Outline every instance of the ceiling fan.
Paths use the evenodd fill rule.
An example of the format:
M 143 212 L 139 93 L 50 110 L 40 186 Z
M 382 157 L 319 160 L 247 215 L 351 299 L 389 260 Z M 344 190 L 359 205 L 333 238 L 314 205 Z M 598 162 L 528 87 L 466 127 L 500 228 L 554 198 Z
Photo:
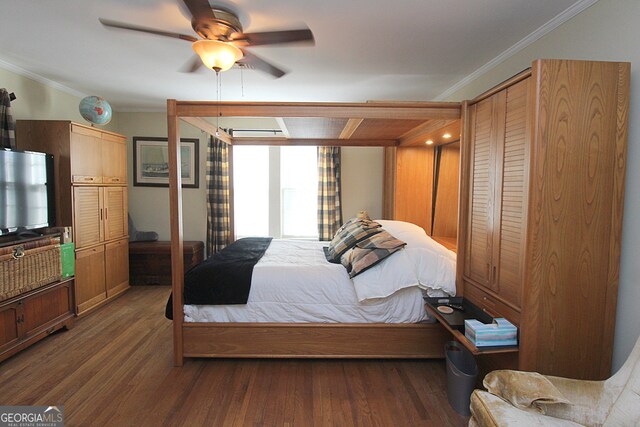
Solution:
M 287 72 L 246 50 L 250 46 L 271 45 L 296 42 L 303 42 L 314 44 L 313 34 L 309 28 L 289 30 L 249 33 L 243 33 L 243 29 L 239 19 L 233 12 L 220 7 L 210 5 L 208 0 L 182 0 L 192 16 L 191 24 L 193 29 L 202 39 L 193 36 L 134 25 L 101 18 L 98 20 L 105 26 L 154 34 L 167 37 L 176 38 L 192 42 L 193 49 L 198 55 L 191 62 L 185 71 L 194 72 L 203 65 L 217 72 L 226 71 L 236 63 L 241 67 L 253 68 L 267 73 L 276 78 L 282 77 Z

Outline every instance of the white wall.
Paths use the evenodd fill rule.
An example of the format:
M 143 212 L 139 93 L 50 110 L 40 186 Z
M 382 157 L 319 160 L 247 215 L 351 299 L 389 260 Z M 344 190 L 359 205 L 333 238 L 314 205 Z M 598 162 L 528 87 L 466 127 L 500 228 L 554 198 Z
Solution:
M 640 38 L 640 0 L 602 0 L 485 74 L 471 82 L 449 97 L 450 100 L 470 99 L 531 65 L 532 60 L 540 58 L 631 61 L 631 90 L 627 168 L 621 263 L 616 330 L 614 341 L 613 370 L 617 371 L 629 354 L 640 333 L 640 234 L 640 142 L 640 123 L 637 116 L 640 111 L 640 50 L 637 45 Z
M 384 147 L 344 147 L 341 151 L 342 171 L 342 207 L 344 220 L 354 217 L 359 211 L 366 210 L 373 219 L 382 219 L 383 201 L 384 155 Z
M 78 107 L 82 97 L 73 95 L 3 68 L 0 63 L 0 88 L 5 88 L 16 95 L 16 100 L 11 102 L 12 115 L 15 120 L 25 119 L 44 120 L 71 120 L 83 124 L 87 124 L 80 114 Z M 116 126 L 115 115 L 112 122 L 101 128 L 112 131 Z
M 160 240 L 170 240 L 169 197 L 169 187 L 144 187 L 134 186 L 133 163 L 133 137 L 167 137 L 167 122 L 165 113 L 119 113 L 118 118 L 118 127 L 117 132 L 127 136 L 127 159 L 129 212 L 137 229 L 141 231 L 157 231 Z M 180 131 L 181 138 L 198 138 L 200 163 L 199 174 L 199 188 L 183 188 L 182 194 L 183 202 L 183 232 L 184 240 L 206 240 L 205 168 L 203 166 L 206 156 L 207 135 L 190 125 L 181 122 Z

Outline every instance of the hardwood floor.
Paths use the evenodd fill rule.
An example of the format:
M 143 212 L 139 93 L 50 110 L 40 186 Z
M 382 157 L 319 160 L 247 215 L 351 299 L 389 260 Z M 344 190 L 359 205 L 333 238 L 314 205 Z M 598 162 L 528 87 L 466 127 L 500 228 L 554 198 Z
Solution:
M 170 291 L 168 287 L 133 287 L 123 296 L 76 322 L 75 329 L 55 334 L 0 364 L 0 405 L 64 405 L 66 426 L 414 426 L 465 426 L 468 419 L 455 413 L 448 404 L 446 394 L 446 375 L 444 361 L 378 360 L 278 360 L 188 359 L 182 368 L 172 367 L 171 323 L 163 317 L 164 305 Z

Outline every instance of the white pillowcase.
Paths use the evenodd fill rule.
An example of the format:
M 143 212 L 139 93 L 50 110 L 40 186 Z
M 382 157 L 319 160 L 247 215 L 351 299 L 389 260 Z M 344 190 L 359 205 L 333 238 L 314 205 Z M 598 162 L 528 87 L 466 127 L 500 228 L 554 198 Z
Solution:
M 413 286 L 417 286 L 425 290 L 429 295 L 438 289 L 450 295 L 455 295 L 456 255 L 428 237 L 422 228 L 414 224 L 400 221 L 377 220 L 387 232 L 395 237 L 407 243 L 406 247 L 385 259 L 383 261 L 352 279 L 359 302 L 370 299 L 387 297 L 401 289 Z
M 430 246 L 429 240 L 431 240 L 427 235 L 424 229 L 415 224 L 401 221 L 389 220 L 376 220 L 376 222 L 380 223 L 385 230 L 395 237 L 406 242 L 408 247 L 417 247 Z
M 411 260 L 407 254 L 406 249 L 402 249 L 386 258 L 379 263 L 356 276 L 352 278 L 358 301 L 362 302 L 369 299 L 382 298 L 389 296 L 401 289 L 419 285 L 419 280 Z
M 428 248 L 424 247 L 414 248 L 406 248 L 406 252 L 415 268 L 419 283 L 419 287 L 425 290 L 429 296 L 440 296 L 432 293 L 432 291 L 439 290 L 443 291 L 451 296 L 456 295 L 456 257 L 455 253 L 434 242 L 441 248 Z

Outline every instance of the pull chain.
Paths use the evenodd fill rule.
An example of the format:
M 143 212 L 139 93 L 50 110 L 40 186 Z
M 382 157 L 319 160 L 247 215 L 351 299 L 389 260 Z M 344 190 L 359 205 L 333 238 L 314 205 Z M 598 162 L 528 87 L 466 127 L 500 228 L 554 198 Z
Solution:
M 241 82 L 241 97 L 244 98 L 244 86 L 243 75 L 243 71 L 245 67 L 244 66 L 240 66 Z
M 221 94 L 221 77 L 220 72 L 216 70 L 216 88 L 217 108 L 216 125 L 216 129 L 215 136 L 218 137 L 220 136 L 219 127 L 220 108 Z

